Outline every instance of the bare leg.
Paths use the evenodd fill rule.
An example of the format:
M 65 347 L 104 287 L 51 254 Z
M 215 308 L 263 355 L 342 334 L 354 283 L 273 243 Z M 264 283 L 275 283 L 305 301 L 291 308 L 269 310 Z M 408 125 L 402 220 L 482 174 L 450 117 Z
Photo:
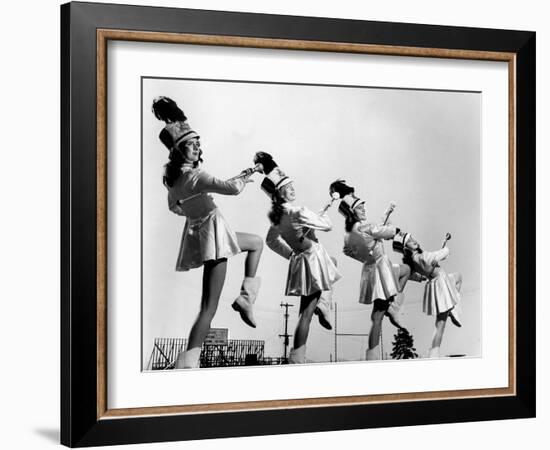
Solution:
M 454 325 L 458 327 L 462 326 L 461 314 L 462 309 L 459 301 L 449 312 L 449 317 Z M 462 275 L 459 273 L 453 273 L 451 274 L 455 281 L 455 286 L 457 291 L 460 292 L 462 284 Z
M 256 327 L 256 323 L 253 312 L 253 308 L 260 286 L 261 280 L 256 275 L 257 270 L 263 248 L 263 240 L 258 236 L 254 234 L 236 232 L 238 243 L 242 251 L 247 252 L 245 263 L 245 274 L 239 295 L 233 303 L 232 308 L 239 313 L 243 321 L 248 325 L 254 328 Z
M 227 269 L 227 259 L 221 259 L 214 261 L 209 261 L 204 264 L 202 292 L 201 307 L 199 314 L 192 327 L 189 335 L 187 348 L 190 349 L 201 346 L 210 329 L 211 322 L 216 312 L 224 283 Z
M 389 303 L 388 301 L 378 300 L 374 301 L 373 309 L 371 315 L 371 326 L 369 334 L 369 349 L 373 349 L 379 344 L 382 326 L 382 321 L 388 307 Z
M 330 311 L 332 304 L 332 297 L 333 293 L 332 288 L 331 290 L 322 292 L 314 312 L 318 317 L 320 325 L 324 328 L 328 330 L 332 330 L 332 323 L 330 315 Z M 330 257 L 335 266 L 337 266 L 337 261 L 334 257 Z
M 437 315 L 435 325 L 435 331 L 432 340 L 432 348 L 436 348 L 440 347 L 445 328 L 446 323 L 449 312 L 445 312 Z
M 410 276 L 411 272 L 410 268 L 409 266 L 405 264 L 401 264 L 399 267 L 399 274 L 398 278 L 399 284 L 399 292 L 402 292 Z
M 405 329 L 401 322 L 401 311 L 405 298 L 403 292 L 405 286 L 410 276 L 411 272 L 410 267 L 405 264 L 399 264 L 397 272 L 395 265 L 393 270 L 398 279 L 398 294 L 387 300 L 390 302 L 386 312 L 386 314 L 394 327 Z
M 317 304 L 317 302 L 322 292 L 318 292 L 309 296 L 302 296 L 300 304 L 300 313 L 299 318 L 294 335 L 294 348 L 296 349 L 306 344 L 307 338 L 308 337 L 311 320 Z
M 263 241 L 261 237 L 257 235 L 248 233 L 236 232 L 237 239 L 239 246 L 243 252 L 247 252 L 245 263 L 245 277 L 255 277 L 263 248 Z

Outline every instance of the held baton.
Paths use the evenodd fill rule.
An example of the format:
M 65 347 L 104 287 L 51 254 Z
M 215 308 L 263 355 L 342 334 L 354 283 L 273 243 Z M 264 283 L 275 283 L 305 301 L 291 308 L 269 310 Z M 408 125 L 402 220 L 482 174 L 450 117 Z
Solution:
M 386 215 L 383 225 L 386 225 L 388 221 L 390 216 L 394 210 L 396 206 L 396 203 L 392 201 L 391 201 L 388 207 L 385 212 Z
M 337 198 L 333 197 L 332 196 L 330 202 L 328 202 L 320 212 L 319 215 L 321 215 L 325 214 L 332 205 L 335 200 L 337 200 Z M 300 241 L 303 241 L 312 230 L 312 228 L 307 228 L 307 229 L 302 236 L 301 235 Z
M 257 172 L 261 172 L 263 170 L 263 166 L 260 164 L 256 164 L 254 167 L 243 170 L 241 173 L 225 181 L 235 181 L 235 180 L 249 176 Z M 195 194 L 188 197 L 187 198 L 178 200 L 177 203 L 178 205 L 182 205 L 186 202 L 203 194 L 201 193 L 197 194 Z
M 452 237 L 450 233 L 446 233 L 446 234 L 443 241 L 442 245 L 442 249 L 446 247 L 446 245 L 447 241 L 451 239 L 451 237 Z M 435 268 L 440 267 L 439 263 L 438 263 L 434 266 L 433 267 L 430 275 L 434 272 Z
M 228 181 L 232 181 L 249 176 L 257 172 L 262 172 L 263 168 L 262 164 L 258 163 L 254 167 L 243 170 L 240 174 L 233 177 L 227 180 Z

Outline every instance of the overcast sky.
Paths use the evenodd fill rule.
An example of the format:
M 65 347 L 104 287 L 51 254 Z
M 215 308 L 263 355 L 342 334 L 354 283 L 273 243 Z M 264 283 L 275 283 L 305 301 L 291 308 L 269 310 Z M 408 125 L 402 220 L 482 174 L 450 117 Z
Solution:
M 379 221 L 390 200 L 398 204 L 391 221 L 403 230 L 411 232 L 426 250 L 439 249 L 446 231 L 451 233 L 450 256 L 442 265 L 447 272 L 460 271 L 463 275 L 463 327 L 459 329 L 448 323 L 441 350 L 442 355 L 457 353 L 479 357 L 481 332 L 480 261 L 480 138 L 481 94 L 475 93 L 344 87 L 183 80 L 143 79 L 143 300 L 143 362 L 147 363 L 156 337 L 186 337 L 198 312 L 201 292 L 202 269 L 176 273 L 175 264 L 185 219 L 170 212 L 167 207 L 167 190 L 162 184 L 162 175 L 168 152 L 157 137 L 163 126 L 151 113 L 152 98 L 161 95 L 172 97 L 187 115 L 191 125 L 201 136 L 205 170 L 217 177 L 228 178 L 251 166 L 254 153 L 259 150 L 270 152 L 284 171 L 294 179 L 297 196 L 296 203 L 317 211 L 329 200 L 328 185 L 337 178 L 344 178 L 366 202 L 368 220 Z M 282 356 L 282 339 L 277 336 L 285 330 L 281 302 L 291 302 L 289 330 L 294 330 L 300 297 L 284 297 L 288 262 L 265 246 L 258 273 L 263 282 L 256 305 L 257 329 L 248 328 L 230 306 L 237 295 L 243 278 L 244 254 L 229 259 L 226 283 L 212 327 L 229 328 L 229 339 L 265 339 L 267 356 Z M 371 307 L 358 303 L 361 264 L 342 254 L 344 222 L 334 206 L 329 212 L 334 226 L 330 233 L 318 233 L 321 242 L 336 259 L 343 278 L 336 283 L 334 297 L 338 304 L 338 333 L 366 334 L 369 330 Z M 215 196 L 215 201 L 234 230 L 255 233 L 265 238 L 269 223 L 266 215 L 271 203 L 260 187 L 262 177 L 258 173 L 240 196 Z M 430 346 L 435 319 L 421 313 L 423 286 L 410 281 L 405 290 L 405 324 L 413 335 L 418 353 L 423 356 Z M 328 361 L 334 355 L 335 333 L 322 329 L 314 318 L 308 342 L 307 360 Z M 367 337 L 338 337 L 338 360 L 365 359 Z M 384 351 L 390 353 L 395 328 L 385 321 L 383 331 Z M 394 262 L 400 262 L 400 255 L 392 251 L 391 242 L 386 241 L 386 252 Z

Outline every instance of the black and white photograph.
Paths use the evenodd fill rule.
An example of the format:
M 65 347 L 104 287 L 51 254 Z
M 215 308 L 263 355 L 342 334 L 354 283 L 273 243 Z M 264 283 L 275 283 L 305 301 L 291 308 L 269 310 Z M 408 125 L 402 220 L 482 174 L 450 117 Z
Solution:
M 1 447 L 8 450 L 121 446 L 130 449 L 240 450 L 347 449 L 465 450 L 488 443 L 497 450 L 510 450 L 547 439 L 550 417 L 549 358 L 545 355 L 550 335 L 545 281 L 550 243 L 544 236 L 550 217 L 546 192 L 550 192 L 549 83 L 550 36 L 544 2 L 483 2 L 468 0 L 451 5 L 433 0 L 379 2 L 268 0 L 145 0 L 37 1 L 9 3 L 3 17 L 3 152 L 2 330 L 4 339 Z
M 152 77 L 141 77 L 141 171 L 142 371 L 298 364 L 387 363 L 396 360 L 475 358 L 482 357 L 481 231 L 481 93 L 476 91 L 411 89 L 380 87 Z

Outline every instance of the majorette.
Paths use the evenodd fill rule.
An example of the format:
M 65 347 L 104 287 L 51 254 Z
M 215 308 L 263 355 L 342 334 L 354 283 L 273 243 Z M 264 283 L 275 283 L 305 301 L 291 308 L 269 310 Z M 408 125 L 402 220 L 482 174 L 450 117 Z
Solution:
M 300 314 L 294 337 L 294 347 L 290 353 L 289 363 L 304 363 L 309 324 L 314 313 L 318 315 L 320 324 L 328 329 L 332 328 L 329 315 L 329 308 L 333 285 L 341 276 L 336 267 L 335 260 L 329 256 L 325 248 L 319 243 L 314 230 L 329 231 L 332 226 L 326 213 L 317 214 L 306 208 L 293 205 L 296 196 L 292 179 L 281 170 L 270 155 L 264 152 L 260 152 L 255 155 L 254 162 L 261 165 L 265 177 L 261 186 L 272 202 L 272 208 L 269 214 L 271 225 L 267 234 L 266 243 L 274 251 L 289 261 L 285 295 L 301 297 Z
M 227 259 L 243 251 L 247 252 L 245 275 L 240 294 L 232 305 L 248 325 L 255 327 L 252 306 L 256 298 L 261 279 L 255 276 L 263 244 L 259 236 L 233 231 L 219 210 L 210 194 L 237 195 L 244 189 L 247 178 L 252 174 L 252 170 L 244 170 L 242 175 L 226 181 L 217 178 L 204 171 L 200 166 L 202 153 L 198 135 L 190 126 L 184 113 L 171 98 L 162 96 L 153 100 L 153 114 L 166 124 L 158 137 L 170 152 L 163 179 L 164 184 L 168 190 L 168 204 L 171 211 L 186 218 L 176 265 L 176 271 L 185 271 L 204 266 L 201 308 L 189 335 L 186 351 L 180 352 L 175 363 L 175 368 L 189 368 L 198 367 L 202 344 L 208 332 L 218 304 L 225 278 Z
M 407 265 L 392 264 L 384 250 L 383 240 L 391 240 L 399 230 L 395 226 L 386 224 L 378 225 L 367 221 L 365 209 L 365 201 L 355 195 L 355 189 L 347 184 L 344 180 L 337 180 L 329 186 L 330 195 L 341 199 L 339 206 L 339 211 L 345 218 L 344 254 L 363 263 L 360 283 L 359 296 L 359 303 L 370 304 L 374 303 L 371 317 L 372 321 L 369 336 L 369 348 L 367 352 L 367 359 L 379 359 L 379 346 L 381 326 L 384 315 L 388 316 L 390 320 L 395 326 L 403 328 L 399 316 L 400 310 L 404 297 L 401 293 L 410 273 Z M 388 211 L 387 218 L 393 210 L 394 204 Z
M 435 331 L 432 341 L 432 345 L 428 353 L 428 357 L 437 358 L 440 354 L 440 349 L 446 320 L 449 316 L 456 326 L 461 327 L 460 310 L 460 290 L 462 282 L 462 277 L 460 273 L 451 273 L 447 274 L 440 264 L 449 254 L 449 249 L 445 244 L 450 237 L 448 233 L 441 249 L 434 251 L 424 251 L 410 233 L 400 232 L 393 239 L 393 250 L 403 254 L 403 261 L 410 266 L 412 272 L 411 278 L 423 277 L 426 281 L 423 298 L 423 312 L 430 316 L 436 315 Z

